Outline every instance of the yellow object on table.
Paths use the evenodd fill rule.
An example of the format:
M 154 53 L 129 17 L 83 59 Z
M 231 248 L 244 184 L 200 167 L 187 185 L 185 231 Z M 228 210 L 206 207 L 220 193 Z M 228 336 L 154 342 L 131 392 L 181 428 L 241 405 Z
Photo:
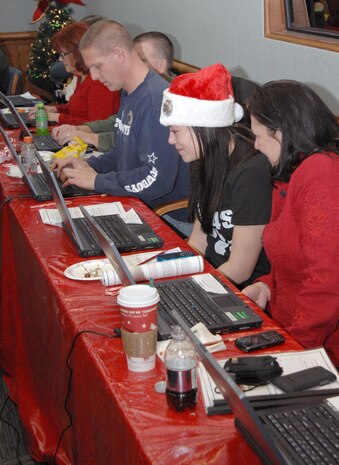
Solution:
M 53 158 L 65 158 L 70 156 L 81 159 L 81 155 L 83 155 L 86 151 L 88 146 L 82 139 L 78 137 L 74 137 L 69 143 L 68 146 L 65 147 L 60 150 L 54 154 Z

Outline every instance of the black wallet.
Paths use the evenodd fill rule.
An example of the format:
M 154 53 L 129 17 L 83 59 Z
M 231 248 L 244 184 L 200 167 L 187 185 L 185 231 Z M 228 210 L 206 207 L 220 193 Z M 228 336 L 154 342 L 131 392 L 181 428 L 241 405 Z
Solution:
M 253 386 L 267 384 L 282 373 L 282 369 L 276 359 L 271 356 L 245 356 L 243 357 L 231 358 L 224 363 L 224 370 L 233 375 L 237 384 L 243 384 Z
M 273 384 L 285 392 L 295 392 L 300 391 L 311 388 L 317 386 L 322 386 L 335 381 L 336 377 L 333 373 L 324 368 L 320 366 L 316 366 L 301 371 L 289 374 L 290 375 L 280 376 L 273 380 Z

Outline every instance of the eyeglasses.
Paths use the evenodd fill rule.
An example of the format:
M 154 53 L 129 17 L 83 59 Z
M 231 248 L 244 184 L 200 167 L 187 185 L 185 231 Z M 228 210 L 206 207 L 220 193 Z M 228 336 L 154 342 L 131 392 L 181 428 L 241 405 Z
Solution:
M 59 57 L 62 59 L 66 58 L 64 57 L 72 53 L 72 51 L 68 51 L 70 52 L 61 52 L 59 53 Z

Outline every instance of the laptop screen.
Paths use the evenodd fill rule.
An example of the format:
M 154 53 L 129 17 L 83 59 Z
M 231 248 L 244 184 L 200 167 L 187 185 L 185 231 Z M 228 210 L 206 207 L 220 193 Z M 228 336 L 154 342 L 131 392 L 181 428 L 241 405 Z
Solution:
M 256 452 L 264 462 L 265 464 L 276 465 L 287 465 L 287 463 L 275 445 L 271 437 L 243 392 L 240 389 L 230 376 L 220 365 L 208 351 L 182 319 L 178 313 L 174 309 L 172 316 L 182 328 L 188 338 L 192 343 L 203 364 L 225 399 L 228 403 L 234 415 L 239 428 Z
M 32 177 L 36 176 L 34 175 L 26 172 L 23 165 L 22 164 L 20 157 L 14 148 L 6 132 L 2 127 L 0 124 L 0 131 L 5 141 L 8 146 L 15 161 L 24 179 L 34 196 L 38 195 L 37 189 L 32 181 Z
M 69 211 L 64 200 L 63 196 L 55 176 L 54 172 L 50 171 L 46 164 L 38 152 L 37 153 L 37 157 L 38 159 L 47 184 L 52 194 L 53 199 L 56 205 L 60 215 L 62 219 L 63 224 L 65 228 L 79 246 L 79 247 L 83 248 L 83 244 Z
M 32 134 L 30 131 L 19 113 L 16 109 L 11 101 L 1 92 L 0 93 L 0 100 L 2 100 L 3 104 L 8 108 L 18 123 L 21 130 L 23 134 L 23 136 L 31 136 L 32 138 Z
M 98 243 L 104 252 L 111 264 L 113 268 L 118 275 L 120 279 L 123 286 L 128 286 L 132 284 L 136 284 L 134 279 L 126 265 L 113 241 L 112 242 L 108 236 L 101 227 L 95 220 L 88 212 L 84 206 L 80 206 L 81 211 L 91 226 L 93 233 L 94 233 Z

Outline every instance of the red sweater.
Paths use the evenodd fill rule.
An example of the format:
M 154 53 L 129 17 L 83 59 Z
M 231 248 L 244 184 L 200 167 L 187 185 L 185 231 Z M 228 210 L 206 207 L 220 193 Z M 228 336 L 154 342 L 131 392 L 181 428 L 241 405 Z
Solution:
M 269 310 L 273 318 L 302 344 L 307 348 L 324 346 L 335 364 L 339 367 L 339 182 L 339 156 L 318 153 L 310 156 L 295 170 L 288 185 L 279 183 L 273 193 L 272 217 L 263 234 L 263 244 L 271 265 L 271 273 L 258 279 L 269 285 L 271 292 L 271 300 L 269 304 Z
M 57 112 L 60 113 L 58 124 L 63 124 L 80 125 L 86 122 L 105 119 L 114 114 L 118 111 L 120 103 L 120 93 L 116 91 L 112 92 L 99 81 L 92 79 L 89 73 L 81 84 L 79 77 L 74 93 L 67 104 L 56 104 Z

